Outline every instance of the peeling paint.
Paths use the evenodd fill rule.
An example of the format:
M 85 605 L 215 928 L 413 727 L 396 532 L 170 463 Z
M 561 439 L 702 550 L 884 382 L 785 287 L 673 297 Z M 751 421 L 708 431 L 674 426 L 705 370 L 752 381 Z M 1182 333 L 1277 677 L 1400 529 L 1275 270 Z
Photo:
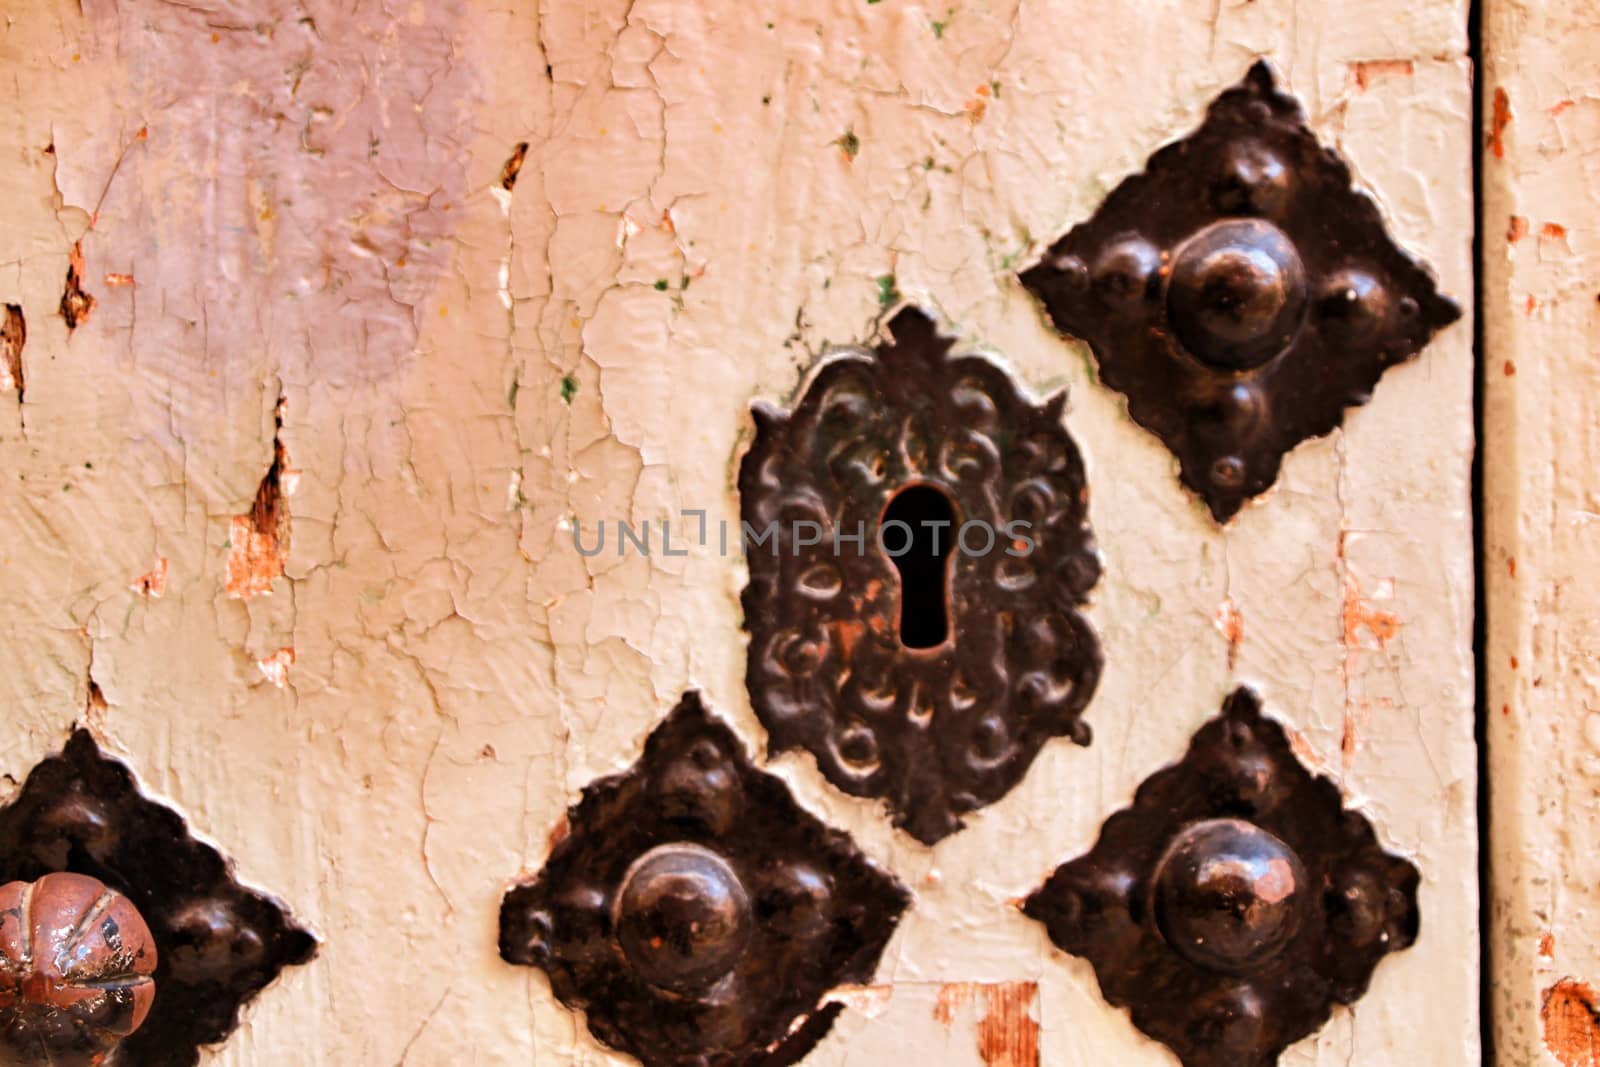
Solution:
M 1227 658 L 1229 670 L 1233 670 L 1237 662 L 1239 650 L 1244 634 L 1244 621 L 1243 616 L 1233 598 L 1230 596 L 1225 598 L 1213 617 L 1213 622 L 1227 643 Z
M 1374 642 L 1377 649 L 1386 649 L 1399 633 L 1402 625 L 1400 618 L 1395 613 L 1375 608 L 1364 596 L 1360 586 L 1353 576 L 1346 574 L 1344 588 L 1344 603 L 1342 615 L 1345 648 L 1349 651 L 1375 646 L 1367 641 Z M 1376 598 L 1386 599 L 1392 597 L 1392 581 L 1380 585 Z M 1364 631 L 1368 639 L 1362 637 Z
M 517 180 L 526 157 L 529 146 L 529 142 L 523 141 L 516 145 L 511 156 L 507 160 L 501 171 L 500 180 L 500 187 L 509 192 L 514 190 Z
M 74 244 L 69 256 L 69 266 L 66 276 L 65 286 L 59 309 L 70 333 L 86 322 L 97 305 L 96 299 L 82 288 L 82 281 L 85 271 L 84 259 L 80 242 Z
M 0 391 L 16 391 L 19 403 L 25 399 L 25 377 L 23 361 L 23 353 L 27 336 L 26 324 L 21 307 L 15 304 L 5 304 L 0 322 Z
M 135 579 L 129 586 L 133 591 L 149 599 L 159 599 L 165 595 L 167 584 L 169 565 L 168 558 L 157 558 L 155 566 L 148 572 Z
M 1512 120 L 1512 114 L 1508 92 L 1502 87 L 1497 87 L 1493 95 L 1491 127 L 1488 136 L 1488 143 L 1492 153 L 1496 159 L 1504 159 L 1506 154 L 1504 136 Z
M 1415 72 L 1415 61 L 1408 59 L 1384 59 L 1378 60 L 1357 61 L 1351 65 L 1351 72 L 1357 87 L 1363 91 L 1367 90 L 1377 81 L 1384 78 L 1413 76 Z
M 284 688 L 287 682 L 289 668 L 295 661 L 296 656 L 294 648 L 282 648 L 267 657 L 258 660 L 257 664 L 264 677 L 277 688 Z
M 933 1018 L 945 1027 L 951 1026 L 960 1011 L 981 995 L 986 1010 L 976 1024 L 975 1035 L 979 1054 L 986 1067 L 1039 1067 L 1039 1021 L 1034 1016 L 1038 995 L 1038 983 L 1031 980 L 995 983 L 946 983 L 940 987 L 933 1011 Z
M 1540 1012 L 1546 1049 L 1565 1067 L 1600 1067 L 1600 1015 L 1596 1009 L 1594 993 L 1588 985 L 1571 979 L 1563 979 L 1545 991 Z
M 270 594 L 272 582 L 283 575 L 290 550 L 291 520 L 286 498 L 292 488 L 293 472 L 288 469 L 288 455 L 281 436 L 285 404 L 280 398 L 275 418 L 278 430 L 273 441 L 274 458 L 266 474 L 262 479 L 250 511 L 231 519 L 225 588 L 229 597 L 246 600 L 258 595 Z

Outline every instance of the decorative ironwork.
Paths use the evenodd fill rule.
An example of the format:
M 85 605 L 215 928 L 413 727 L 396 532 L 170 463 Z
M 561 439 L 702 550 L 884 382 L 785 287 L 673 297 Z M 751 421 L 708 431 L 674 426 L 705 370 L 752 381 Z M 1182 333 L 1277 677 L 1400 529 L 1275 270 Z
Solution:
M 1314 777 L 1297 761 L 1281 726 L 1262 716 L 1258 696 L 1242 687 L 1229 697 L 1221 713 L 1198 731 L 1184 760 L 1153 775 L 1140 786 L 1132 805 L 1108 818 L 1092 851 L 1060 867 L 1024 904 L 1026 914 L 1044 923 L 1056 946 L 1091 961 L 1108 1002 L 1129 1008 L 1136 1027 L 1174 1050 L 1187 1067 L 1270 1067 L 1285 1047 L 1322 1027 L 1335 1004 L 1350 1004 L 1362 995 L 1380 958 L 1410 945 L 1418 934 L 1417 868 L 1381 848 L 1366 817 L 1343 808 L 1338 787 L 1326 777 Z
M 1020 279 L 1043 303 L 1058 330 L 1088 341 L 1106 383 L 1126 395 L 1131 417 L 1162 440 L 1180 461 L 1182 482 L 1203 497 L 1217 521 L 1224 522 L 1277 478 L 1283 455 L 1306 439 L 1328 434 L 1342 422 L 1346 407 L 1363 405 L 1386 368 L 1413 357 L 1461 311 L 1386 233 L 1377 203 L 1354 188 L 1347 163 L 1317 142 L 1297 101 L 1278 89 L 1264 61 L 1215 101 L 1197 132 L 1154 153 L 1143 173 L 1128 178 L 1110 194 L 1092 218 L 1072 230 Z
M 105 1062 L 119 1043 L 142 1025 L 154 1000 L 157 952 L 151 932 L 130 900 L 93 878 L 69 873 L 51 873 L 34 883 L 13 882 L 0 887 L 0 1062 L 12 1067 L 94 1067 Z
M 541 967 L 562 1003 L 586 1013 L 590 1031 L 601 1041 L 650 1065 L 792 1063 L 824 1036 L 841 1006 L 818 1004 L 835 985 L 867 982 L 910 896 L 905 888 L 862 856 L 844 833 L 829 829 L 798 806 L 782 781 L 753 767 L 737 737 L 705 710 L 697 693 L 691 691 L 648 739 L 641 760 L 627 772 L 592 782 L 568 815 L 568 830 L 535 880 L 509 890 L 501 907 L 500 950 L 507 962 Z
M 824 362 L 792 412 L 756 405 L 756 436 L 738 475 L 751 578 L 742 599 L 749 644 L 746 685 L 774 752 L 800 747 L 811 751 L 828 780 L 849 794 L 886 799 L 897 825 L 930 844 L 961 828 L 961 815 L 1000 799 L 1020 781 L 1046 740 L 1060 735 L 1087 746 L 1091 733 L 1081 715 L 1100 678 L 1101 656 L 1096 636 L 1077 610 L 1101 575 L 1088 518 L 1083 460 L 1061 423 L 1064 393 L 1036 406 L 1023 397 L 1000 366 L 973 355 L 954 356 L 928 316 L 907 308 L 889 323 L 893 341 L 874 350 L 845 349 Z M 933 560 L 910 553 L 914 526 L 944 543 L 943 558 Z
M 85 875 L 124 895 L 147 924 L 157 950 L 153 981 L 159 992 L 141 1025 L 121 1041 L 114 1062 L 125 1067 L 191 1067 L 199 1061 L 199 1047 L 223 1041 L 236 1025 L 238 1008 L 276 977 L 284 966 L 305 963 L 315 954 L 316 940 L 290 919 L 279 902 L 237 884 L 225 859 L 213 848 L 194 839 L 180 814 L 141 795 L 128 767 L 102 755 L 89 732 L 75 731 L 61 754 L 38 763 L 13 802 L 0 810 L 0 882 L 47 882 L 52 871 Z

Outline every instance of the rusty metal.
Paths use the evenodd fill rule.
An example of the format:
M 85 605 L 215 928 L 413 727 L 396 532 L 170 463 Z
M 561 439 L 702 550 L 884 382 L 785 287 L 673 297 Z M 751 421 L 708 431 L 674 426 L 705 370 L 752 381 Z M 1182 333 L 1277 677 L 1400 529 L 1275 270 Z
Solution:
M 90 1067 L 104 1063 L 119 1043 L 142 1026 L 154 999 L 157 950 L 149 929 L 130 900 L 92 877 L 52 872 L 33 882 L 13 882 L 0 887 L 0 1063 L 10 1067 Z
M 144 920 L 156 950 L 152 981 L 159 991 L 141 1025 L 122 1040 L 113 1061 L 119 1067 L 191 1067 L 199 1061 L 199 1047 L 222 1042 L 235 1027 L 240 1006 L 276 977 L 283 967 L 309 961 L 317 945 L 311 935 L 292 921 L 277 901 L 237 884 L 225 859 L 213 848 L 192 838 L 181 815 L 142 796 L 127 766 L 102 755 L 89 732 L 74 732 L 62 753 L 38 763 L 13 801 L 0 810 L 0 882 L 34 882 L 46 886 L 53 872 L 69 872 L 96 880 L 123 896 Z
M 1288 1045 L 1318 1030 L 1336 1005 L 1358 1000 L 1382 956 L 1412 945 L 1418 933 L 1417 868 L 1381 848 L 1366 817 L 1344 808 L 1335 783 L 1310 774 L 1294 756 L 1282 727 L 1263 716 L 1256 694 L 1241 687 L 1195 736 L 1184 760 L 1153 775 L 1140 786 L 1132 805 L 1108 818 L 1092 851 L 1061 866 L 1024 904 L 1026 914 L 1044 923 L 1055 945 L 1092 963 L 1107 1002 L 1129 1009 L 1135 1026 L 1173 1049 L 1187 1067 L 1268 1067 Z
M 782 781 L 753 767 L 737 737 L 705 710 L 697 693 L 690 692 L 647 740 L 642 758 L 629 771 L 591 783 L 568 815 L 568 830 L 534 881 L 511 888 L 501 905 L 500 952 L 505 960 L 546 970 L 561 1002 L 584 1013 L 595 1037 L 649 1065 L 792 1063 L 825 1034 L 840 1006 L 819 1002 L 837 984 L 870 982 L 879 956 L 909 900 L 908 891 L 858 853 L 846 834 L 828 828 L 797 805 Z
M 1180 460 L 1182 483 L 1202 496 L 1216 520 L 1223 523 L 1275 481 L 1284 455 L 1304 440 L 1329 433 L 1342 422 L 1347 407 L 1363 405 L 1387 368 L 1413 357 L 1461 311 L 1387 234 L 1376 202 L 1353 187 L 1348 164 L 1316 141 L 1296 100 L 1277 89 L 1269 66 L 1258 62 L 1241 84 L 1218 96 L 1199 130 L 1153 154 L 1144 171 L 1121 182 L 1090 219 L 1068 232 L 1020 280 L 1041 300 L 1059 331 L 1088 341 L 1105 383 L 1126 395 L 1131 417 L 1160 438 Z
M 746 684 L 773 751 L 809 749 L 828 779 L 847 793 L 887 800 L 896 824 L 928 844 L 960 829 L 962 815 L 1001 798 L 1020 781 L 1046 740 L 1062 735 L 1086 746 L 1091 734 L 1081 715 L 1098 682 L 1102 660 L 1097 638 L 1078 611 L 1101 570 L 1087 518 L 1087 489 L 1081 457 L 1062 424 L 1063 393 L 1038 406 L 1026 399 L 999 365 L 973 355 L 954 355 L 927 316 L 908 308 L 890 322 L 892 343 L 838 353 L 821 366 L 791 413 L 756 405 L 756 436 L 738 475 L 750 576 L 742 601 L 749 642 Z M 902 572 L 894 555 L 907 544 L 890 519 L 915 493 L 944 510 L 946 555 L 943 573 Z M 908 639 L 910 622 L 943 637 L 932 642 Z

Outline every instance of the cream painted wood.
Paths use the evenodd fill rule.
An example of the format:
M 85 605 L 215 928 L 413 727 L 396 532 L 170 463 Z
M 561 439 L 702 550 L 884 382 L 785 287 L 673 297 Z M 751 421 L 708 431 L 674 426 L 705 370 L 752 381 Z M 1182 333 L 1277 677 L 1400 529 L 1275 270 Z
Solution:
M 1593 984 L 1600 981 L 1600 950 L 1593 935 L 1600 895 L 1595 843 L 1600 837 L 1600 678 L 1594 663 L 1600 632 L 1600 601 L 1592 577 L 1600 560 L 1596 538 L 1600 405 L 1594 358 L 1600 239 L 1592 144 L 1600 130 L 1600 71 L 1594 66 L 1600 15 L 1582 6 L 1496 0 L 1486 5 L 1484 101 L 1489 140 L 1484 160 L 1485 480 L 1488 705 L 1495 1038 L 1502 1063 L 1592 1067 L 1600 1031 L 1595 1022 Z
M 698 549 L 686 558 L 582 558 L 570 547 L 569 518 L 658 519 L 691 507 L 734 522 L 732 477 L 754 399 L 783 400 L 824 345 L 869 339 L 879 320 L 879 275 L 1003 361 L 1031 391 L 1070 390 L 1067 425 L 1086 456 L 1106 572 L 1090 611 L 1108 656 L 1088 750 L 1052 743 L 1018 789 L 931 851 L 891 831 L 881 810 L 835 792 L 802 757 L 774 762 L 808 808 L 843 828 L 917 892 L 878 976 L 809 1063 L 981 1063 L 973 1031 L 990 984 L 1036 982 L 1042 1061 L 1055 1067 L 1175 1063 L 1101 1000 L 1088 965 L 1056 952 L 1011 903 L 1080 851 L 1148 773 L 1173 760 L 1235 682 L 1250 681 L 1394 848 L 1423 869 L 1421 940 L 1379 967 L 1369 996 L 1283 1057 L 1286 1065 L 1468 1064 L 1478 1059 L 1470 513 L 1471 328 L 1463 322 L 1386 380 L 1340 432 L 1294 451 L 1275 490 L 1222 532 L 1177 484 L 1172 459 L 1090 375 L 1087 351 L 1054 335 L 1012 274 L 1164 142 L 1193 128 L 1210 98 L 1265 54 L 1382 203 L 1392 231 L 1463 301 L 1471 294 L 1470 94 L 1463 1 L 1045 3 L 688 3 L 665 0 L 292 4 L 285 0 L 14 0 L 1 17 L 0 300 L 25 309 L 24 391 L 0 395 L 0 608 L 6 647 L 2 770 L 18 778 L 84 717 L 91 678 L 108 704 L 89 719 L 105 743 L 319 933 L 323 952 L 258 998 L 216 1065 L 614 1063 L 534 972 L 500 963 L 495 910 L 508 879 L 543 862 L 550 830 L 583 783 L 626 765 L 683 688 L 697 686 L 753 747 L 764 738 L 743 691 L 738 563 Z M 239 525 L 272 461 L 278 399 L 291 536 L 284 574 Z M 56 310 L 75 243 L 95 310 L 71 335 Z M 1569 136 L 1546 112 L 1567 88 L 1527 97 L 1524 153 Z M 1562 271 L 1566 245 L 1529 238 L 1523 263 Z M 530 145 L 514 192 L 498 188 L 503 166 L 519 141 Z M 1243 625 L 1234 651 L 1217 619 L 1232 610 Z M 1575 511 L 1540 528 L 1581 535 Z

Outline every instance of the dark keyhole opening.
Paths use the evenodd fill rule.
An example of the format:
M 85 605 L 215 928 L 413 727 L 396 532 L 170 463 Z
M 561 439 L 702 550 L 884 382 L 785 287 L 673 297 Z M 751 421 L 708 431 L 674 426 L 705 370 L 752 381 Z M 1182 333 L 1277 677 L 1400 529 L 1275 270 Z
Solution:
M 901 490 L 890 502 L 883 515 L 884 526 L 897 520 L 909 526 L 909 533 L 898 525 L 881 531 L 881 541 L 899 573 L 901 590 L 899 632 L 901 643 L 908 648 L 933 648 L 945 642 L 949 631 L 947 600 L 948 559 L 957 532 L 953 505 L 946 494 L 933 486 L 919 485 Z

